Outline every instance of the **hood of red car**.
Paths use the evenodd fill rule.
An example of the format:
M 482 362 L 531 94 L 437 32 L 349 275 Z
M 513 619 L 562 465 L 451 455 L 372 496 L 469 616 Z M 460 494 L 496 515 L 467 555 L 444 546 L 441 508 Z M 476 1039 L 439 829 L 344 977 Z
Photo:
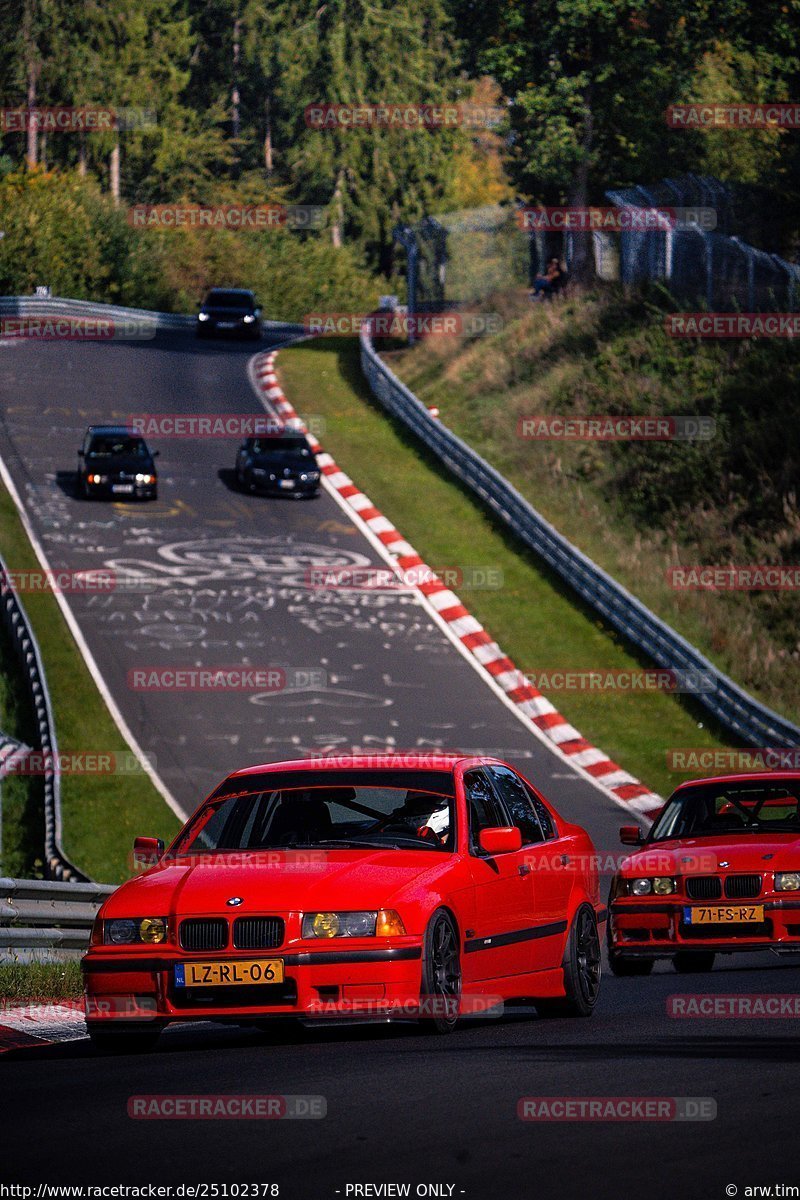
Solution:
M 688 874 L 714 874 L 719 872 L 758 873 L 774 870 L 800 870 L 800 838 L 793 832 L 781 834 L 770 832 L 754 834 L 735 834 L 713 837 L 688 838 L 674 841 L 655 842 L 631 853 L 622 866 L 621 873 L 625 875 Z
M 253 854 L 237 853 L 233 863 L 212 856 L 163 862 L 122 886 L 104 905 L 103 917 L 158 915 L 173 916 L 223 914 L 233 911 L 238 914 L 314 910 L 354 910 L 387 907 L 400 890 L 424 881 L 426 887 L 452 865 L 452 855 L 430 851 L 376 850 L 372 851 L 343 849 L 321 852 L 272 851 Z M 243 902 L 233 908 L 226 903 L 235 896 Z

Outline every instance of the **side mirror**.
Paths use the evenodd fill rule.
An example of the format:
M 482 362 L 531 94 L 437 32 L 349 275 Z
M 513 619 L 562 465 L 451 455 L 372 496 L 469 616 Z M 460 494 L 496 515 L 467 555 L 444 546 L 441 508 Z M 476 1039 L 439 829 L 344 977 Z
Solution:
M 621 844 L 636 846 L 642 844 L 643 839 L 641 828 L 635 824 L 630 826 L 621 826 L 619 834 Z
M 156 864 L 164 854 L 165 844 L 163 840 L 159 838 L 141 837 L 134 838 L 133 851 L 134 866 L 141 867 L 148 867 Z
M 492 827 L 482 830 L 479 835 L 479 847 L 489 855 L 493 855 L 518 851 L 522 846 L 522 838 L 521 831 L 515 826 Z

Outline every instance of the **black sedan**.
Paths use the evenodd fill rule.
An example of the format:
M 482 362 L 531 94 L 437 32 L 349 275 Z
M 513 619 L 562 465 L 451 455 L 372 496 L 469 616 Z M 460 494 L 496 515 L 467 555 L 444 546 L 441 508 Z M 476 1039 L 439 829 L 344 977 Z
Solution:
M 125 426 L 97 425 L 88 428 L 81 448 L 78 452 L 77 491 L 84 497 L 157 499 L 157 474 L 154 461 L 159 451 L 151 452 L 143 438 Z
M 198 313 L 196 328 L 198 337 L 207 337 L 215 334 L 235 336 L 258 340 L 261 334 L 260 310 L 252 292 L 244 289 L 230 289 L 212 288 L 207 294 Z
M 266 436 L 250 437 L 244 440 L 237 454 L 236 463 L 236 476 L 239 486 L 245 490 L 276 494 L 307 496 L 317 494 L 320 484 L 320 470 L 314 454 L 305 435 L 296 431 L 286 431 Z

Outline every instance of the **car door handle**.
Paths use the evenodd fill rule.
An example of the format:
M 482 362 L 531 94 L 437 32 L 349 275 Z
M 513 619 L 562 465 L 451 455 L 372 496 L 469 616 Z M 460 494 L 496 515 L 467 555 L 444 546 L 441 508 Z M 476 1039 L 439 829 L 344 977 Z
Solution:
M 519 865 L 518 870 L 520 876 L 525 876 L 531 873 L 532 868 L 529 864 L 524 863 Z
M 570 858 L 568 854 L 562 854 L 560 860 L 563 865 L 568 865 L 570 861 Z

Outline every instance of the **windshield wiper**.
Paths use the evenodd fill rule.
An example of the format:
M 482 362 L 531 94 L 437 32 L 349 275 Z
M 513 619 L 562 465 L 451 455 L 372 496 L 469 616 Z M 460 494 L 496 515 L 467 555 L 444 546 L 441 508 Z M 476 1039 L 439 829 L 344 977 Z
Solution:
M 407 838 L 383 838 L 376 836 L 372 837 L 368 835 L 362 838 L 338 839 L 327 839 L 314 842 L 313 846 L 337 846 L 348 847 L 371 846 L 382 848 L 402 848 L 406 846 L 413 848 L 421 848 L 435 850 L 440 848 L 422 840 L 411 837 Z

